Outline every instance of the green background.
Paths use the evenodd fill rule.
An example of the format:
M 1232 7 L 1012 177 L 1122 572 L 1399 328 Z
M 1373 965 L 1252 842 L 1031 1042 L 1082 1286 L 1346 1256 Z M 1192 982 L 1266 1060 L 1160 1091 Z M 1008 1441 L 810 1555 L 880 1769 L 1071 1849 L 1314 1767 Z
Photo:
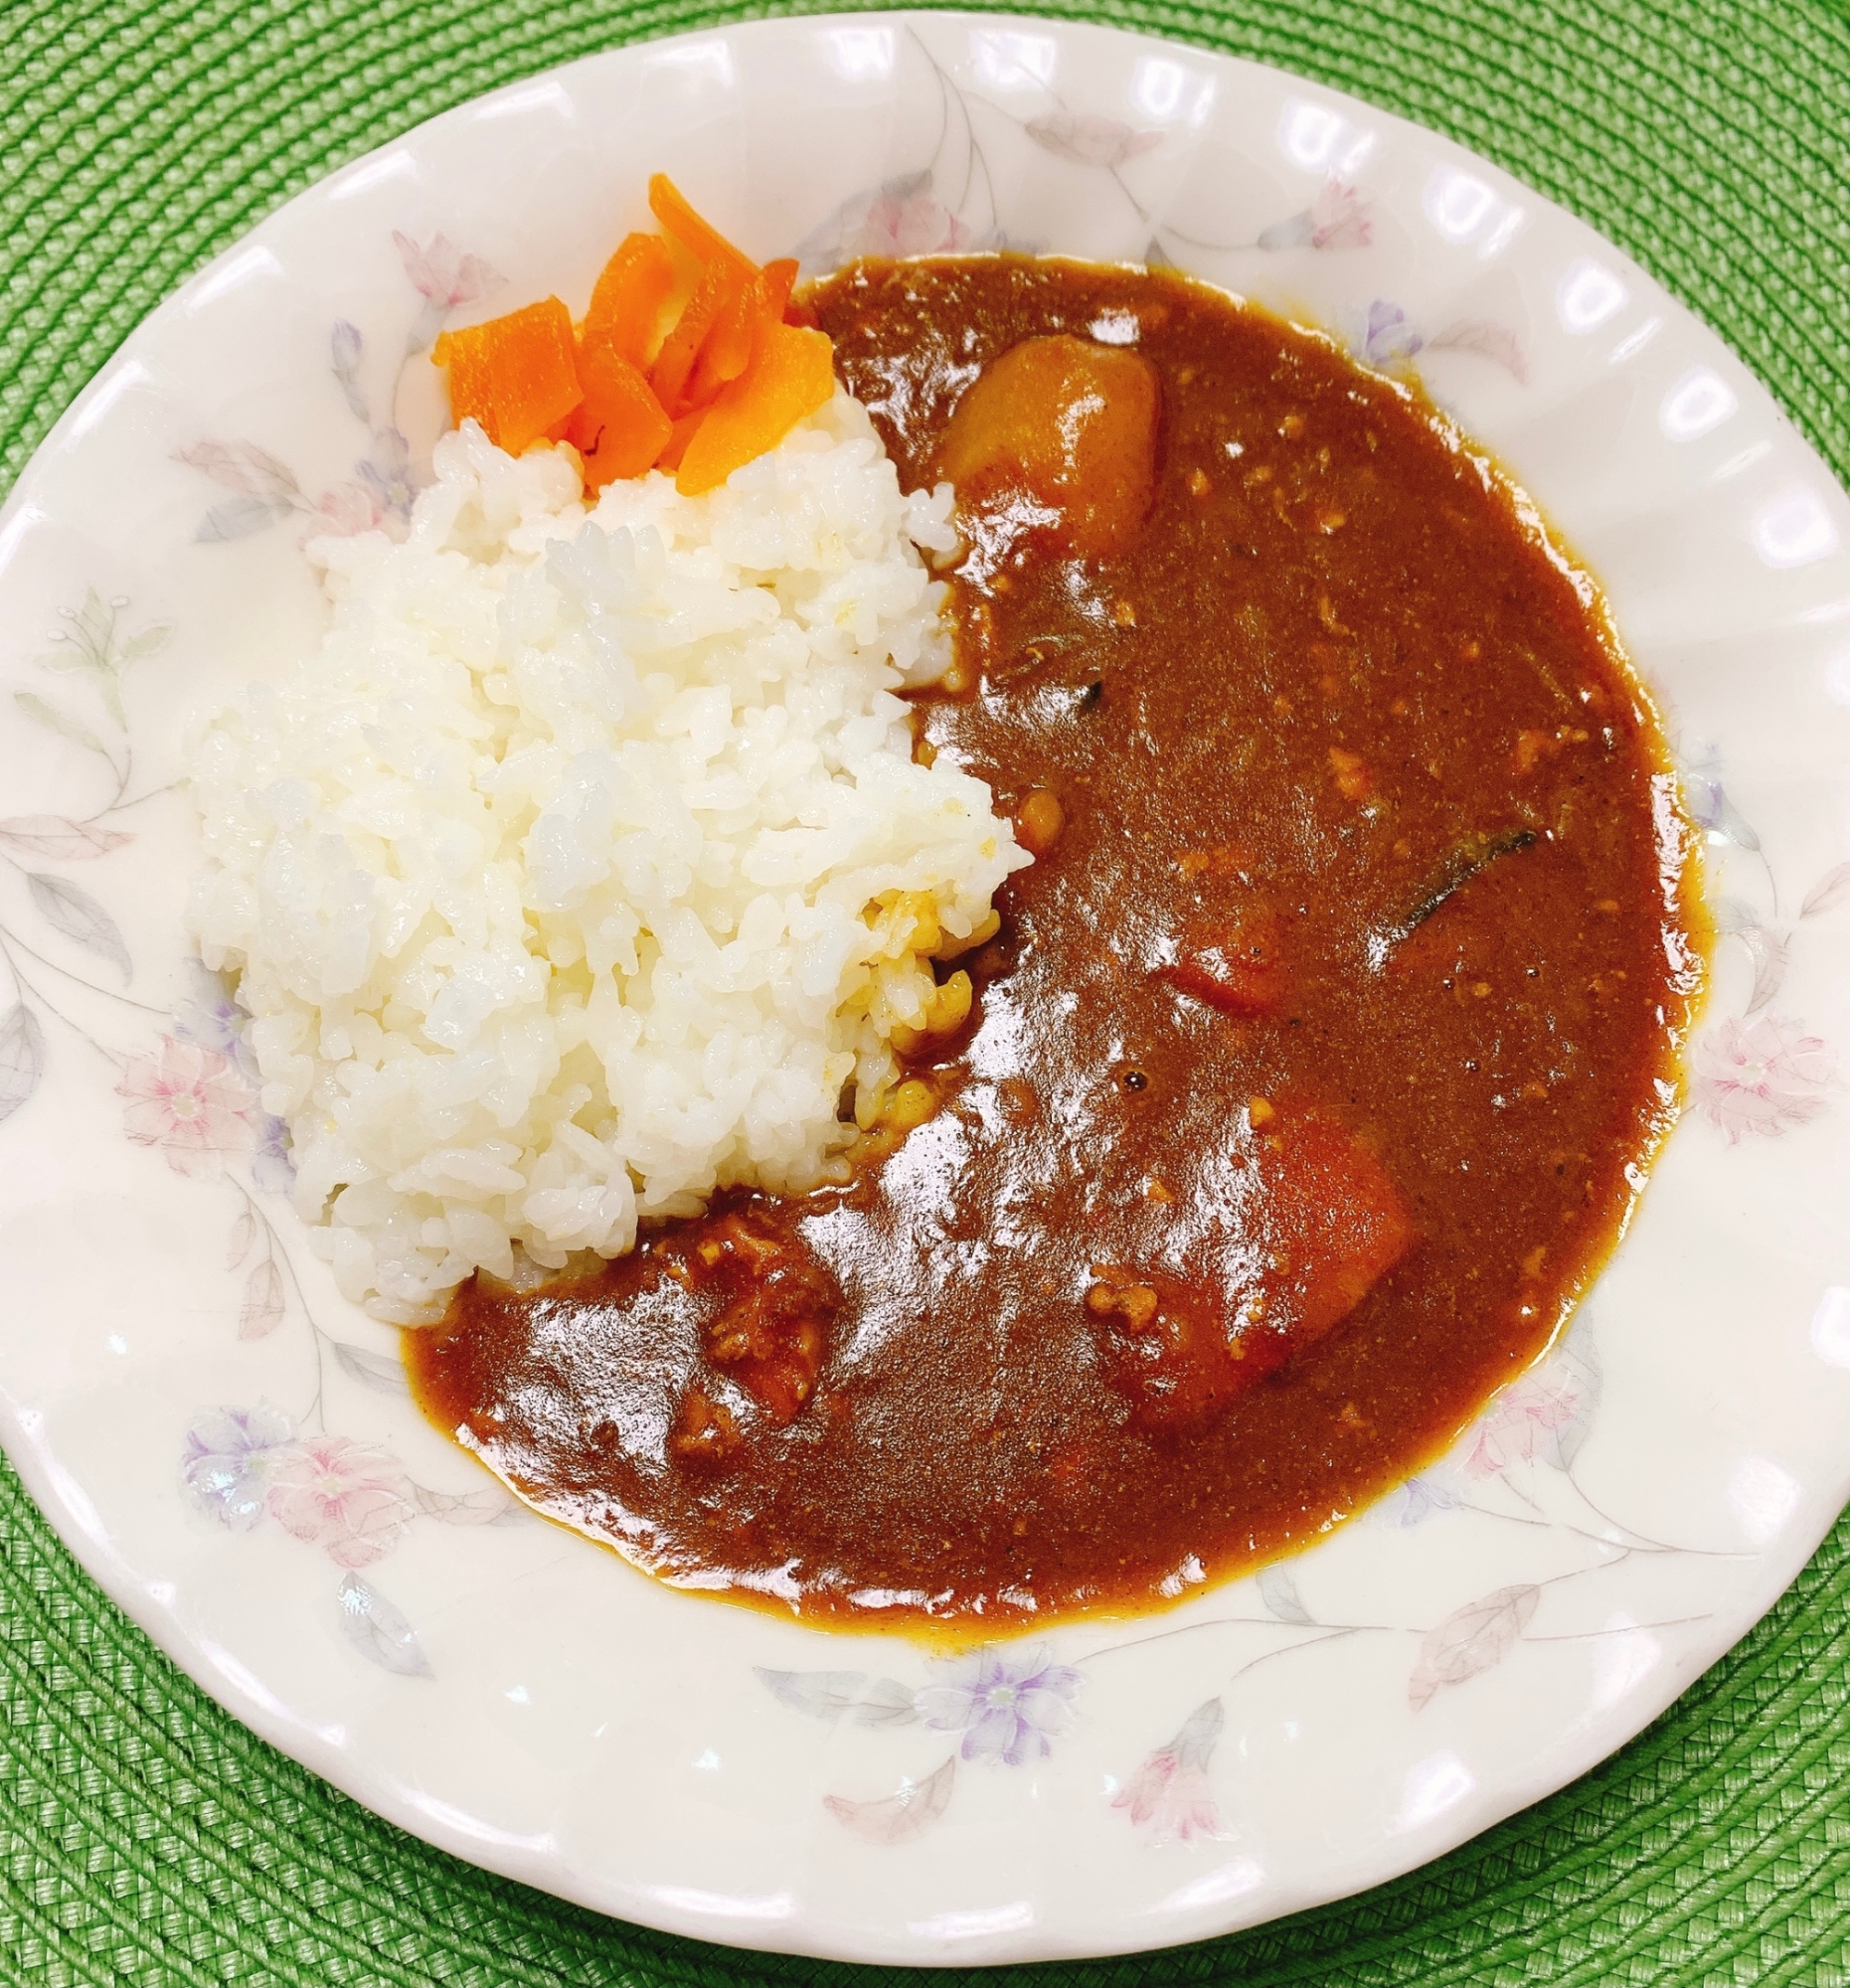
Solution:
M 0 1973 L 16 1982 L 514 1984 L 879 1983 L 872 1971 L 734 1953 L 631 1929 L 482 1874 L 398 1833 L 256 1740 L 213 1706 L 80 1573 L 7 1471 L 0 1475 Z M 1034 9 L 1147 28 L 1304 73 L 1446 132 L 1515 172 L 1619 242 L 1744 355 L 1840 476 L 1850 473 L 1850 15 L 1837 0 L 1588 0 L 1503 6 L 1475 0 L 1236 0 L 1192 7 L 1100 0 Z M 483 89 L 622 42 L 778 8 L 552 0 L 100 0 L 96 5 L 0 3 L 0 475 L 7 487 L 68 402 L 143 315 L 199 264 L 332 167 Z M 1587 1778 L 1425 1871 L 1360 1899 L 1220 1942 L 1116 1962 L 1016 1969 L 1025 1988 L 1186 1983 L 1316 1984 L 1850 1984 L 1850 1521 L 1843 1522 L 1772 1616 L 1639 1740 Z

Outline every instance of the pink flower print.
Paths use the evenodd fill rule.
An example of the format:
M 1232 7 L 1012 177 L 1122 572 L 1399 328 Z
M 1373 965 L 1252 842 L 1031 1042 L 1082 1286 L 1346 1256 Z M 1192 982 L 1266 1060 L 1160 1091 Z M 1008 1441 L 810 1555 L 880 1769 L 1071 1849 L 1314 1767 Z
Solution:
M 1372 242 L 1372 228 L 1368 206 L 1354 187 L 1333 176 L 1324 182 L 1309 210 L 1309 246 L 1316 250 L 1337 250 L 1366 248 Z
M 925 1725 L 940 1731 L 964 1731 L 962 1757 L 1014 1765 L 1049 1754 L 1051 1739 L 1067 1729 L 1082 1679 L 1078 1671 L 1052 1662 L 1038 1649 L 1013 1658 L 986 1646 L 945 1664 L 946 1682 L 924 1687 L 917 1693 L 914 1706 Z
M 439 233 L 424 247 L 397 230 L 392 237 L 411 283 L 427 302 L 444 311 L 479 299 L 501 285 L 502 278 L 484 258 L 460 249 Z
M 934 252 L 955 252 L 972 245 L 974 233 L 932 195 L 928 188 L 922 188 L 900 199 L 883 192 L 872 197 L 858 223 L 845 229 L 844 238 L 848 254 L 898 257 Z
M 857 193 L 834 209 L 822 224 L 799 244 L 794 251 L 806 272 L 826 271 L 860 255 L 901 256 L 996 246 L 996 238 L 981 236 L 935 198 L 929 170 L 892 178 L 880 186 Z
M 1273 251 L 1307 248 L 1317 250 L 1337 250 L 1366 248 L 1373 241 L 1369 207 L 1354 187 L 1332 176 L 1323 183 L 1311 206 L 1265 228 L 1258 238 L 1257 247 Z
M 1696 1050 L 1691 1089 L 1695 1102 L 1735 1144 L 1747 1133 L 1774 1135 L 1817 1116 L 1825 1107 L 1834 1073 L 1833 1061 L 1822 1039 L 1803 1033 L 1802 1025 L 1788 1018 L 1766 1016 L 1751 1023 L 1730 1018 L 1704 1036 Z
M 1592 1343 L 1584 1332 L 1575 1335 L 1539 1368 L 1522 1377 L 1495 1399 L 1477 1427 L 1475 1439 L 1463 1465 L 1466 1475 L 1483 1478 L 1499 1475 L 1515 1465 L 1539 1461 L 1564 1471 L 1570 1468 L 1589 1427 L 1602 1383 Z
M 348 481 L 324 492 L 311 516 L 305 539 L 327 536 L 344 537 L 358 535 L 378 528 L 386 517 L 386 507 L 378 490 L 367 483 Z
M 123 1126 L 130 1141 L 159 1148 L 174 1171 L 190 1177 L 211 1177 L 220 1172 L 225 1154 L 246 1149 L 251 1142 L 252 1097 L 249 1084 L 227 1057 L 215 1049 L 163 1035 L 158 1051 L 130 1057 L 115 1091 L 126 1100 Z
M 1114 1797 L 1112 1807 L 1127 1811 L 1133 1827 L 1150 1828 L 1152 1844 L 1220 1837 L 1224 1834 L 1207 1773 L 1209 1760 L 1225 1720 L 1221 1701 L 1215 1697 L 1197 1709 L 1169 1743 L 1149 1754 Z
M 305 1542 L 323 1547 L 338 1566 L 353 1570 L 385 1557 L 415 1515 L 408 1479 L 398 1460 L 378 1447 L 335 1435 L 306 1436 L 275 1456 L 269 1470 L 268 1508 L 286 1530 Z

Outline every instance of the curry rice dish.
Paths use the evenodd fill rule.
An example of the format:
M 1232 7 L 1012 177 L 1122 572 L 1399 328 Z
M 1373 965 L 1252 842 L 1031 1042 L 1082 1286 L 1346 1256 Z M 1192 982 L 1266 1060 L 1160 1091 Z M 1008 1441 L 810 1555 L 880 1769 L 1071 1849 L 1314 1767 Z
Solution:
M 987 780 L 1037 860 L 998 892 L 1001 929 L 961 962 L 976 993 L 960 1035 L 917 1042 L 910 1081 L 846 1185 L 791 1199 L 733 1193 L 589 1277 L 523 1293 L 477 1278 L 408 1351 L 422 1405 L 534 1504 L 665 1577 L 833 1622 L 972 1629 L 1162 1603 L 1309 1541 L 1420 1467 L 1547 1344 L 1616 1239 L 1675 1106 L 1678 1050 L 1702 977 L 1689 837 L 1650 704 L 1617 655 L 1597 596 L 1506 483 L 1408 387 L 1358 369 L 1326 342 L 1171 273 L 1005 256 L 855 264 L 809 292 L 844 385 L 866 405 L 909 489 L 952 478 L 968 552 L 952 576 L 958 669 L 915 699 L 917 748 Z

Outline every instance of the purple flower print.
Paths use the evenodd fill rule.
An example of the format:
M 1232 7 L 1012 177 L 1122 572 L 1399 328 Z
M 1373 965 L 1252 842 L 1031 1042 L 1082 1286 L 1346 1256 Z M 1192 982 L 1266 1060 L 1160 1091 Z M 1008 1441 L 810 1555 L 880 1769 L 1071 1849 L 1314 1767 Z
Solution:
M 250 1017 L 231 995 L 222 978 L 193 958 L 186 965 L 188 991 L 175 1006 L 173 1036 L 180 1042 L 194 1045 L 232 1060 L 253 1090 L 262 1082 L 245 1033 Z M 251 1163 L 251 1177 L 260 1192 L 285 1193 L 293 1186 L 295 1175 L 286 1123 L 257 1109 L 253 1115 L 255 1138 Z
M 292 1440 L 293 1430 L 287 1417 L 272 1408 L 220 1407 L 196 1415 L 186 1430 L 181 1467 L 182 1483 L 194 1506 L 233 1531 L 248 1532 L 260 1523 L 267 1503 L 267 1463 L 272 1453 Z
M 409 522 L 414 499 L 420 486 L 414 477 L 408 441 L 398 429 L 388 427 L 375 432 L 371 454 L 356 465 L 356 476 L 376 500 L 381 515 Z
M 252 1182 L 261 1193 L 286 1194 L 292 1189 L 296 1176 L 288 1131 L 285 1121 L 261 1112 L 257 1120 L 257 1132 L 250 1169 Z
M 242 1031 L 250 1016 L 238 1005 L 222 979 L 196 959 L 188 959 L 185 967 L 188 991 L 175 1006 L 173 1033 L 177 1038 L 237 1059 L 240 1051 Z
M 1385 299 L 1376 299 L 1370 304 L 1359 341 L 1359 356 L 1370 366 L 1385 366 L 1419 353 L 1425 342 L 1399 305 Z
M 986 1646 L 944 1664 L 945 1682 L 925 1686 L 916 1694 L 916 1710 L 926 1726 L 941 1731 L 964 1731 L 961 1752 L 966 1760 L 998 1761 L 1011 1766 L 1048 1755 L 1051 1739 L 1067 1730 L 1073 1715 L 1073 1703 L 1083 1681 L 1078 1671 L 1052 1662 L 1043 1651 L 1032 1649 L 1015 1658 Z

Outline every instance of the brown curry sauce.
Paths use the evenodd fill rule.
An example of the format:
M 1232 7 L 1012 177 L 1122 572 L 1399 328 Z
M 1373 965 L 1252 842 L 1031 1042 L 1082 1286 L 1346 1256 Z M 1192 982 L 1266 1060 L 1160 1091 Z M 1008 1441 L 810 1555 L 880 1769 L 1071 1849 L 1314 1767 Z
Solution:
M 859 264 L 815 288 L 810 304 L 912 489 L 955 458 L 971 553 L 952 580 L 962 682 L 917 697 L 920 744 L 988 780 L 1039 859 L 1000 893 L 1001 931 L 963 965 L 978 995 L 960 1039 L 919 1046 L 932 1115 L 873 1142 L 851 1185 L 792 1200 L 733 1194 L 590 1276 L 521 1295 L 479 1279 L 406 1351 L 421 1405 L 533 1504 L 674 1581 L 791 1607 L 808 1619 L 979 1629 L 1095 1608 L 1150 1608 L 1306 1542 L 1408 1476 L 1544 1348 L 1617 1236 L 1674 1106 L 1677 1049 L 1701 980 L 1684 823 L 1649 704 L 1617 658 L 1594 594 L 1487 464 L 1403 385 L 1360 371 L 1326 342 L 1170 274 L 1006 256 Z M 984 448 L 950 420 L 985 365 L 1039 339 L 1041 376 L 1146 361 L 1157 424 L 1104 435 L 1118 511 L 1061 539 L 1059 478 L 979 489 Z

